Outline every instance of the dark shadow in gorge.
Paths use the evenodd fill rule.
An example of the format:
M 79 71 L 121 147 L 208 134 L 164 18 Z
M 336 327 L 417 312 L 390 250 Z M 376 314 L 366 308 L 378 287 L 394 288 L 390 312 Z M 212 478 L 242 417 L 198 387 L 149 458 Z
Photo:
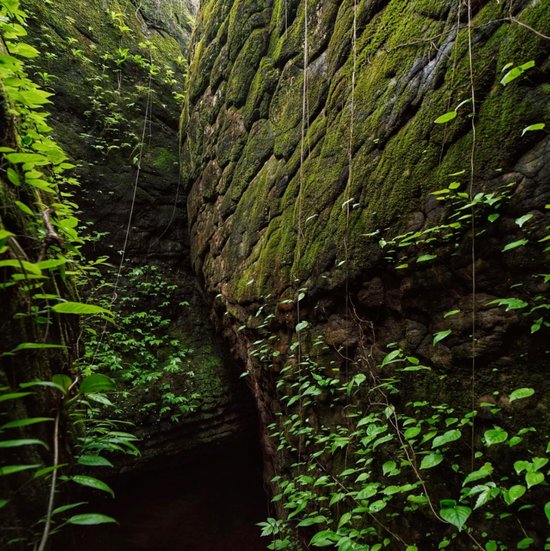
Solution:
M 136 473 L 128 478 L 121 477 L 108 481 L 116 495 L 116 499 L 100 497 L 95 500 L 93 510 L 116 518 L 121 526 L 111 524 L 78 528 L 71 534 L 72 541 L 54 547 L 55 551 L 168 551 L 264 551 L 270 541 L 260 538 L 260 529 L 254 524 L 265 520 L 268 515 L 269 501 L 263 487 L 261 451 L 257 439 L 246 437 L 233 442 L 214 446 L 190 461 L 173 460 L 152 470 Z M 92 511 L 91 504 L 86 509 Z

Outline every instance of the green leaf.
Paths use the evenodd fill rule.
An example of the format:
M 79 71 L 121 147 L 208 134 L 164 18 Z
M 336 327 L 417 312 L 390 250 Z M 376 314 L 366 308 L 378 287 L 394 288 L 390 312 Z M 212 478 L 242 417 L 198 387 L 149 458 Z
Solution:
M 492 540 L 486 544 L 486 551 L 497 551 L 497 545 L 496 541 Z
M 77 461 L 80 464 L 88 466 L 104 466 L 113 467 L 113 464 L 105 458 L 100 456 L 95 456 L 85 455 L 79 457 Z
M 48 449 L 49 449 L 45 443 L 40 440 L 36 439 L 19 439 L 17 440 L 12 440 L 0 441 L 0 448 L 5 448 L 18 447 L 30 445 L 40 445 Z
M 352 517 L 352 513 L 349 512 L 342 515 L 338 523 L 338 528 L 340 528 L 343 526 L 344 526 L 349 523 Z
M 31 179 L 29 178 L 25 180 L 27 184 L 37 188 L 43 191 L 51 193 L 54 193 L 55 191 L 51 186 L 51 185 L 44 181 L 45 180 L 35 179 Z
M 25 164 L 30 163 L 38 165 L 46 165 L 50 164 L 50 160 L 46 157 L 42 155 L 38 154 L 26 153 L 11 153 L 4 156 L 10 163 L 17 164 Z
M 535 66 L 535 61 L 530 61 L 514 68 L 510 71 L 502 78 L 501 83 L 504 87 L 505 86 L 523 74 L 527 70 Z
M 532 464 L 530 462 L 526 461 L 516 461 L 514 464 L 514 469 L 518 475 L 519 474 L 524 470 L 527 470 L 532 468 Z
M 399 493 L 403 492 L 402 491 L 401 487 L 393 485 L 391 486 L 387 486 L 382 492 L 383 494 L 388 496 L 393 495 Z
M 295 403 L 299 401 L 301 397 L 300 395 L 295 395 L 297 396 L 292 397 L 288 402 L 287 406 L 289 407 L 293 405 Z
M 533 542 L 534 544 L 534 539 L 526 537 L 517 544 L 517 549 L 527 549 Z
M 38 276 L 42 275 L 41 270 L 35 265 L 31 263 L 24 260 L 6 259 L 8 260 L 0 260 L 0 268 L 5 267 L 12 267 L 23 271 L 32 274 L 38 275 Z
M 424 505 L 428 504 L 428 500 L 426 496 L 424 495 L 417 495 L 419 496 L 412 495 L 407 496 L 407 500 L 420 505 Z
M 0 427 L 0 429 L 15 428 L 30 425 L 47 421 L 52 421 L 55 419 L 51 418 L 39 417 L 41 418 L 26 418 L 9 422 L 4 425 Z
M 346 497 L 346 494 L 342 493 L 333 493 L 331 499 L 329 503 L 329 506 L 331 506 L 336 503 L 340 501 Z
M 495 213 L 488 216 L 488 220 L 492 223 L 496 221 L 499 217 L 500 219 L 500 215 Z
M 28 44 L 22 42 L 20 43 L 14 43 L 10 42 L 9 45 L 10 49 L 10 53 L 16 55 L 21 56 L 27 58 L 33 58 L 39 56 L 39 51 L 34 48 Z
M 106 492 L 110 494 L 114 497 L 114 493 L 110 487 L 104 482 L 93 477 L 81 475 L 73 475 L 69 479 L 81 485 L 86 486 Z
M 32 349 L 30 350 L 43 349 L 66 349 L 68 346 L 51 344 L 37 343 L 22 343 L 12 350 L 13 353 L 23 350 L 27 350 Z
M 21 91 L 20 90 L 18 99 L 25 105 L 32 108 L 36 106 L 52 103 L 48 98 L 53 94 L 37 89 L 33 90 Z M 52 162 L 48 157 L 46 165 Z M 50 155 L 54 151 L 49 151 Z M 44 164 L 36 162 L 35 164 Z
M 420 256 L 417 260 L 417 263 L 425 262 L 437 258 L 437 255 L 427 254 L 428 255 L 424 255 Z
M 503 497 L 505 501 L 509 506 L 513 504 L 516 500 L 520 498 L 525 494 L 526 490 L 525 486 L 521 485 L 516 485 L 507 490 L 503 490 Z
M 386 475 L 392 471 L 396 468 L 396 463 L 393 461 L 387 461 L 387 462 L 383 464 L 382 468 L 383 470 L 383 474 Z
M 310 517 L 305 519 L 299 523 L 298 523 L 297 527 L 305 527 L 310 526 L 314 524 L 317 524 L 322 523 L 327 521 L 326 517 L 322 515 L 317 515 L 319 516 Z
M 499 427 L 494 426 L 496 427 L 491 430 L 486 431 L 484 435 L 486 441 L 486 445 L 489 446 L 496 444 L 502 443 L 506 441 L 508 437 L 508 433 Z
M 75 314 L 77 315 L 94 314 L 102 313 L 110 316 L 114 315 L 110 311 L 101 307 L 95 305 L 73 302 L 65 302 L 54 305 L 52 309 L 54 312 L 62 314 Z
M 493 467 L 491 463 L 485 463 L 483 467 L 479 470 L 471 473 L 467 476 L 463 483 L 463 486 L 470 482 L 474 481 L 479 480 L 488 476 L 493 473 Z
M 503 252 L 514 249 L 518 247 L 526 245 L 528 243 L 528 239 L 522 239 L 510 243 L 505 246 L 502 251 Z
M 455 429 L 446 432 L 442 435 L 435 438 L 432 445 L 432 448 L 435 448 L 457 440 L 461 438 L 461 433 L 459 429 Z
M 545 128 L 545 124 L 543 123 L 536 123 L 538 124 L 533 124 L 523 129 L 521 136 L 523 137 L 524 136 L 526 132 L 539 130 L 543 130 Z
M 314 535 L 309 544 L 318 547 L 323 547 L 327 546 L 332 545 L 340 539 L 340 537 L 332 531 L 328 530 L 324 530 Z
M 87 504 L 89 502 L 79 502 L 77 503 L 71 504 L 63 506 L 57 508 L 52 511 L 52 515 L 58 514 L 77 507 L 81 505 Z
M 3 240 L 9 238 L 7 237 L 12 237 L 16 235 L 6 230 L 0 229 L 0 240 Z
M 473 511 L 469 507 L 459 506 L 455 506 L 448 508 L 444 508 L 440 510 L 440 516 L 445 520 L 451 524 L 457 527 L 460 532 L 463 526 Z
M 516 400 L 521 399 L 527 398 L 535 394 L 535 390 L 531 388 L 522 388 L 514 391 L 510 394 L 509 398 L 510 402 L 512 402 Z
M 62 374 L 57 374 L 52 377 L 52 382 L 57 385 L 63 390 L 64 394 L 66 394 L 73 383 L 71 379 L 71 378 L 66 375 Z
M 437 345 L 436 344 L 444 339 L 452 333 L 452 330 L 449 330 L 445 331 L 437 332 L 434 336 L 433 342 L 433 346 Z
M 356 499 L 359 500 L 364 500 L 368 499 L 373 496 L 378 492 L 378 488 L 379 484 L 377 483 L 371 483 L 366 486 L 356 495 Z
M 546 458 L 535 457 L 532 462 L 533 466 L 533 471 L 537 471 L 539 470 L 546 465 L 547 465 L 550 460 Z
M 20 392 L 16 393 L 12 393 L 0 395 L 0 402 L 16 399 L 17 399 L 33 394 L 32 392 Z
M 48 387 L 54 388 L 63 392 L 63 388 L 56 384 L 56 383 L 49 381 L 32 381 L 34 382 L 25 383 L 21 383 L 20 386 L 22 388 L 27 388 L 35 386 L 39 386 Z
M 34 216 L 34 214 L 32 210 L 25 204 L 21 202 L 16 200 L 15 203 L 18 208 L 27 215 Z
M 8 168 L 7 173 L 8 178 L 10 182 L 17 186 L 21 186 L 21 182 L 18 173 L 12 168 Z
M 79 388 L 79 394 L 86 394 L 99 392 L 106 391 L 111 391 L 116 390 L 116 385 L 114 380 L 102 374 L 96 373 L 85 378 L 82 382 Z
M 51 466 L 41 469 L 34 473 L 33 477 L 35 478 L 39 478 L 43 476 L 68 465 L 67 463 L 63 464 L 60 464 L 52 466 Z
M 41 467 L 40 463 L 35 465 L 19 465 L 0 467 L 0 476 L 2 476 L 12 474 L 26 470 Z
M 95 525 L 107 523 L 116 523 L 118 524 L 116 520 L 111 517 L 101 514 L 97 514 L 90 513 L 86 514 L 75 515 L 66 521 L 66 522 L 70 524 L 81 525 Z
M 450 121 L 456 118 L 457 114 L 457 112 L 455 111 L 451 111 L 437 118 L 434 122 L 436 124 L 442 124 Z
M 404 434 L 406 439 L 411 439 L 419 435 L 421 431 L 421 429 L 417 427 L 412 427 L 408 429 L 407 429 Z
M 530 488 L 543 482 L 545 478 L 545 474 L 538 472 L 527 472 L 525 477 L 527 484 L 528 488 Z
M 414 545 L 413 545 L 406 547 L 406 551 L 418 551 L 418 547 Z
M 384 509 L 386 507 L 387 503 L 386 501 L 382 500 L 378 500 L 369 505 L 369 512 L 373 514 L 377 513 Z
M 400 360 L 401 355 L 401 351 L 399 350 L 394 350 L 385 356 L 380 367 L 385 367 L 385 366 Z
M 444 319 L 445 318 L 452 316 L 461 312 L 461 311 L 457 309 L 458 310 L 453 310 L 448 312 L 444 315 Z
M 42 270 L 45 270 L 54 268 L 58 267 L 67 263 L 67 259 L 49 259 L 37 263 L 36 266 Z
M 533 217 L 533 214 L 527 214 L 515 220 L 515 222 L 520 228 L 523 227 L 524 224 Z
M 480 493 L 474 507 L 474 510 L 484 505 L 489 501 L 494 498 L 500 493 L 499 489 L 489 485 L 481 486 L 482 491 Z
M 307 327 L 310 324 L 306 321 L 305 321 L 298 323 L 295 330 L 297 331 L 295 332 L 299 332 Z
M 500 306 L 507 306 L 506 311 L 517 309 L 521 309 L 527 307 L 528 303 L 516 298 L 508 298 L 504 299 L 497 299 L 489 302 L 487 305 L 491 305 L 496 304 Z
M 544 508 L 544 511 L 550 525 L 550 502 L 549 502 L 547 503 L 546 504 Z
M 442 462 L 444 458 L 441 454 L 437 453 L 431 453 L 424 457 L 421 463 L 420 469 L 425 469 L 432 468 L 436 466 Z
M 88 398 L 98 403 L 100 403 L 105 406 L 114 407 L 114 405 L 107 397 L 102 394 L 98 393 L 87 393 L 87 398 Z M 306 395 L 307 392 L 303 394 Z
M 8 500 L 0 500 L 0 509 L 7 505 L 8 504 Z

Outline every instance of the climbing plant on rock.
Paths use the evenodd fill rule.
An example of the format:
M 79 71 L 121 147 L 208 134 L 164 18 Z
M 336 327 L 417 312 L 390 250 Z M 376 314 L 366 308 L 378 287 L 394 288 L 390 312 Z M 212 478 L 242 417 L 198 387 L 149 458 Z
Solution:
M 3 117 L 6 122 L 2 137 L 2 178 L 1 187 L 3 210 L 0 220 L 0 290 L 5 309 L 2 313 L 4 349 L 1 354 L 0 391 L 0 446 L 2 450 L 0 515 L 11 528 L 0 533 L 2 544 L 32 544 L 40 551 L 46 549 L 50 537 L 65 525 L 115 522 L 113 518 L 97 513 L 74 514 L 73 509 L 86 503 L 59 504 L 59 491 L 68 482 L 113 493 L 106 483 L 88 474 L 80 474 L 78 469 L 112 465 L 102 454 L 111 451 L 139 452 L 133 443 L 135 436 L 119 430 L 117 421 L 95 421 L 92 416 L 99 410 L 92 403 L 110 404 L 104 393 L 114 390 L 114 381 L 102 374 L 79 377 L 72 368 L 75 324 L 70 317 L 99 315 L 112 322 L 112 312 L 100 306 L 79 301 L 74 282 L 83 277 L 89 267 L 84 261 L 80 250 L 85 241 L 78 235 L 78 206 L 74 203 L 71 188 L 79 183 L 65 172 L 74 168 L 61 148 L 50 136 L 51 130 L 43 107 L 49 103 L 51 95 L 30 79 L 27 70 L 28 61 L 41 53 L 25 41 L 27 16 L 16 0 L 1 0 L 0 7 L 2 38 L 0 72 Z

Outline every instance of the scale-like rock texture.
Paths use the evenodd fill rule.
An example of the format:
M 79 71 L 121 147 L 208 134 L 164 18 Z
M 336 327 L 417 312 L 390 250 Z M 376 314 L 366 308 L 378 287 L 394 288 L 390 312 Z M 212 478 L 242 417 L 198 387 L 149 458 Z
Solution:
M 301 351 L 346 383 L 359 365 L 366 375 L 386 356 L 390 342 L 434 368 L 434 376 L 407 385 L 407 398 L 441 400 L 467 411 L 473 398 L 477 407 L 489 399 L 508 411 L 507 398 L 494 397 L 523 386 L 537 389 L 536 399 L 515 413 L 515 421 L 547 431 L 549 402 L 545 329 L 530 335 L 536 316 L 523 315 L 527 310 L 499 307 L 492 301 L 510 297 L 547 304 L 548 284 L 535 275 L 549 272 L 548 255 L 537 242 L 548 235 L 550 188 L 550 141 L 545 130 L 521 132 L 528 126 L 550 121 L 550 39 L 550 6 L 543 1 L 473 2 L 470 27 L 465 3 L 442 0 L 357 0 L 357 47 L 353 48 L 354 1 L 346 0 L 208 0 L 202 5 L 193 41 L 188 94 L 182 121 L 182 172 L 187 190 L 193 266 L 209 295 L 220 326 L 249 371 L 249 379 L 265 424 L 276 423 L 279 432 L 289 438 L 287 425 L 298 416 L 298 405 L 288 406 L 280 398 L 298 392 L 280 374 L 282 366 L 291 365 L 299 321 L 311 324 L 300 332 Z M 297 438 L 291 441 L 298 453 L 281 451 L 265 436 L 268 473 L 299 472 L 290 468 L 314 451 Z M 344 424 L 345 415 L 322 395 L 301 413 L 314 428 Z M 482 193 L 473 244 L 467 197 Z M 449 187 L 463 194 L 462 203 L 440 202 L 432 192 Z M 514 67 L 533 61 L 533 67 L 505 86 L 500 81 Z M 326 467 L 334 474 L 345 468 L 343 456 Z M 490 416 L 481 417 L 477 437 L 492 426 Z M 511 196 L 495 211 L 490 202 L 503 193 Z M 421 523 L 406 528 L 413 537 L 427 525 Z M 446 339 L 433 345 L 434 334 L 450 330 Z M 456 110 L 456 117 L 436 124 L 436 119 Z M 475 312 L 475 352 L 472 346 L 472 314 Z M 314 341 L 326 343 L 330 349 L 319 353 Z M 407 232 L 412 235 L 409 242 L 392 239 Z M 446 223 L 431 236 L 420 232 Z M 475 92 L 475 115 L 472 119 L 472 85 Z M 472 355 L 477 372 L 472 380 Z
M 433 121 L 470 97 L 467 17 L 464 11 L 457 13 L 456 3 L 441 1 L 358 1 L 356 82 L 353 107 L 351 99 L 353 3 L 348 1 L 309 1 L 306 112 L 303 118 L 304 52 L 304 1 L 237 0 L 230 2 L 211 0 L 203 4 L 193 46 L 188 102 L 183 113 L 183 174 L 188 188 L 193 262 L 210 292 L 222 292 L 230 302 L 250 301 L 274 292 L 281 294 L 297 276 L 303 286 L 333 288 L 365 271 L 381 254 L 379 246 L 368 243 L 362 235 L 398 222 L 401 228 L 421 228 L 435 218 L 428 192 L 447 186 L 450 174 L 466 170 L 459 179 L 465 188 L 469 180 L 472 138 L 471 103 L 460 106 L 457 118 L 444 125 Z M 477 116 L 476 121 L 475 189 L 493 188 L 506 174 L 518 171 L 517 161 L 546 135 L 537 131 L 521 136 L 522 128 L 548 119 L 548 40 L 508 20 L 507 2 L 474 2 L 472 45 Z M 514 2 L 515 17 L 547 34 L 550 14 L 545 2 Z M 507 64 L 519 65 L 534 59 L 536 66 L 524 78 L 505 87 L 498 83 Z M 300 163 L 302 124 L 305 134 L 303 169 Z M 349 217 L 342 204 L 351 198 Z

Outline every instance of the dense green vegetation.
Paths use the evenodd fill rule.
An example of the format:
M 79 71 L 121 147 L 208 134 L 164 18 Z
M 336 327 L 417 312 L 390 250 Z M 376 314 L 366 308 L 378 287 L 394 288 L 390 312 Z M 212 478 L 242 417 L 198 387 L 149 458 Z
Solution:
M 326 548 L 348 551 L 382 551 L 550 549 L 548 330 L 550 326 L 550 192 L 548 177 L 549 7 L 539 2 L 405 1 L 207 0 L 201 6 L 187 60 L 181 51 L 195 22 L 187 6 L 123 3 L 106 12 L 87 5 L 88 28 L 48 2 L 0 0 L 0 286 L 2 347 L 0 351 L 0 548 L 55 550 L 71 526 L 115 524 L 118 520 L 89 505 L 88 490 L 116 496 L 100 472 L 145 467 L 138 436 L 159 436 L 146 452 L 153 458 L 230 437 L 240 429 L 238 382 L 232 370 L 236 361 L 257 407 L 272 514 L 259 526 L 269 550 Z M 182 107 L 180 161 L 176 157 L 174 111 Z M 202 295 L 233 359 L 218 346 Z
M 43 107 L 49 103 L 51 95 L 30 79 L 26 67 L 28 60 L 39 56 L 39 51 L 25 42 L 26 13 L 19 8 L 19 2 L 2 1 L 0 15 L 5 46 L 2 56 L 1 76 L 5 123 L 13 125 L 10 131 L 13 137 L 1 148 L 5 163 L 4 172 L 10 187 L 2 188 L 3 202 L 9 209 L 2 217 L 0 235 L 1 267 L 5 276 L 1 285 L 6 308 L 5 321 L 21 329 L 13 348 L 2 352 L 3 367 L 0 400 L 6 407 L 2 414 L 0 447 L 4 453 L 0 474 L 16 480 L 2 486 L 4 494 L 0 504 L 6 519 L 16 520 L 11 533 L 1 535 L 3 545 L 31 542 L 41 551 L 48 548 L 48 538 L 68 524 L 90 525 L 116 521 L 110 517 L 92 512 L 75 514 L 74 508 L 86 504 L 81 502 L 60 505 L 55 498 L 64 484 L 73 483 L 112 493 L 108 485 L 95 477 L 79 473 L 73 466 L 102 467 L 113 465 L 102 455 L 110 452 L 139 453 L 133 442 L 136 438 L 124 430 L 125 421 L 98 418 L 99 407 L 111 404 L 104 393 L 115 389 L 114 382 L 104 374 L 53 368 L 51 378 L 40 378 L 48 372 L 36 362 L 28 370 L 18 365 L 29 361 L 29 353 L 46 355 L 50 349 L 73 349 L 70 333 L 49 329 L 53 325 L 65 329 L 58 316 L 100 316 L 108 324 L 113 324 L 113 313 L 97 304 L 79 302 L 75 285 L 84 285 L 93 266 L 85 262 L 81 250 L 86 241 L 78 233 L 78 206 L 72 201 L 78 181 L 65 174 L 75 167 L 50 135 L 51 131 Z M 43 509 L 33 518 L 35 508 L 28 503 L 46 484 L 49 488 Z M 32 438 L 35 425 L 53 423 L 53 431 L 42 431 L 42 438 Z M 27 416 L 37 407 L 52 416 Z M 21 400 L 35 400 L 37 405 L 23 406 Z M 31 448 L 29 452 L 19 453 L 20 448 Z M 32 474 L 21 479 L 22 472 Z M 45 452 L 34 451 L 41 446 Z

